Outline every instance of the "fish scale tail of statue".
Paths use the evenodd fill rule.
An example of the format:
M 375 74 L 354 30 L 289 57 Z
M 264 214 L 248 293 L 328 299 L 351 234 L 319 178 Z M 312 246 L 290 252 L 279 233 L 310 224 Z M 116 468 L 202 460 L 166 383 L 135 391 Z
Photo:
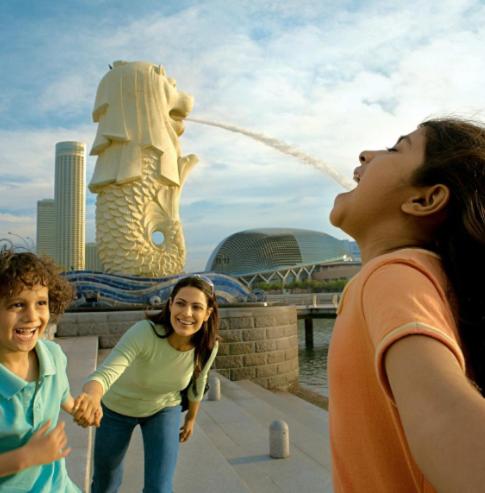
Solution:
M 179 214 L 181 190 L 190 170 L 199 160 L 194 154 L 182 156 L 179 139 L 184 130 L 183 121 L 192 110 L 193 98 L 177 89 L 174 80 L 168 77 L 161 66 L 145 62 L 126 62 L 118 61 L 113 63 L 112 68 L 102 79 L 98 87 L 92 118 L 98 125 L 97 132 L 91 151 L 97 158 L 94 174 L 89 184 L 90 191 L 97 194 L 96 207 L 96 241 L 100 259 L 106 272 L 149 277 L 160 277 L 178 274 L 184 270 L 186 250 L 183 229 Z

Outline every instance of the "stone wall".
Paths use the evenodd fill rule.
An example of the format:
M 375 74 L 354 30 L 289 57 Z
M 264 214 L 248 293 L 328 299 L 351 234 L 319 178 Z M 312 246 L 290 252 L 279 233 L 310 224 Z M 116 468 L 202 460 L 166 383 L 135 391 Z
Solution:
M 107 312 L 70 312 L 63 314 L 62 318 L 58 321 L 56 336 L 61 337 L 88 336 L 99 336 L 99 346 L 101 349 L 112 348 L 128 328 L 136 322 L 144 318 L 144 311 L 109 311 Z
M 49 340 L 53 340 L 55 338 L 56 330 L 57 332 L 57 327 L 56 323 L 52 322 L 49 322 L 46 327 L 44 332 L 42 336 L 42 338 Z
M 276 307 L 221 308 L 221 326 L 220 333 L 223 340 L 216 361 L 217 370 L 226 377 L 235 380 L 249 379 L 267 388 L 286 389 L 293 384 L 298 382 L 299 367 L 298 362 L 298 348 L 297 317 L 296 308 L 292 306 L 280 306 Z
M 298 354 L 297 314 L 294 306 L 239 306 L 220 309 L 221 321 L 220 334 L 222 338 L 215 366 L 221 374 L 232 380 L 249 379 L 265 387 L 285 390 L 293 384 L 297 383 L 299 373 Z M 57 337 L 98 335 L 101 348 L 112 348 L 121 336 L 133 323 L 144 318 L 144 311 L 115 311 L 111 312 L 89 312 L 65 313 L 57 324 Z

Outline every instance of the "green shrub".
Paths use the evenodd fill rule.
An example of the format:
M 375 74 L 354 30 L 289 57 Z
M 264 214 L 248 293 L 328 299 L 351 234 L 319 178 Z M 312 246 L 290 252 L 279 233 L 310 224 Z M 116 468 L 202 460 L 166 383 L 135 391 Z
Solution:
M 348 279 L 342 278 L 341 279 L 323 280 L 315 280 L 311 279 L 300 281 L 293 281 L 284 285 L 282 285 L 281 281 L 269 283 L 254 283 L 253 288 L 257 288 L 266 291 L 272 291 L 284 289 L 288 291 L 297 290 L 306 290 L 313 293 L 326 292 L 341 292 L 348 281 Z

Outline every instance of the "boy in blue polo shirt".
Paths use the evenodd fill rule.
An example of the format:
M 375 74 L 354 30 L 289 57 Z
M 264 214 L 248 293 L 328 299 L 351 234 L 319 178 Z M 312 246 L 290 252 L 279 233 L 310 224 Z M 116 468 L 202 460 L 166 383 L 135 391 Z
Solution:
M 16 253 L 10 250 L 1 250 L 0 255 L 0 492 L 11 493 L 29 492 L 42 493 L 80 493 L 79 488 L 68 478 L 64 458 L 70 453 L 63 423 L 58 421 L 60 407 L 72 414 L 73 402 L 66 373 L 66 356 L 55 342 L 40 339 L 47 325 L 51 314 L 55 317 L 61 314 L 72 299 L 72 288 L 66 280 L 59 276 L 53 263 L 30 253 Z

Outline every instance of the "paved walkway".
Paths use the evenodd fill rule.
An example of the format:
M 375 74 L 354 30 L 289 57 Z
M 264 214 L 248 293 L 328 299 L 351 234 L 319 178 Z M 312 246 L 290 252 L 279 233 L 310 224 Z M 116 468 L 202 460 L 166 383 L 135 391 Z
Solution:
M 181 446 L 173 493 L 290 493 L 309 492 L 332 493 L 327 425 L 327 412 L 291 394 L 270 392 L 249 381 L 232 382 L 219 375 L 221 382 L 222 397 L 220 401 L 205 401 L 202 405 L 194 434 L 190 440 Z M 126 457 L 123 483 L 120 493 L 135 493 L 143 490 L 143 451 L 140 431 L 136 429 Z M 86 479 L 90 474 L 89 461 L 85 461 L 83 469 L 80 458 L 88 458 L 90 442 L 87 431 L 73 425 L 68 427 L 71 445 L 80 451 L 69 457 L 68 468 L 72 478 L 80 484 L 86 485 Z M 92 338 L 74 338 L 60 341 L 68 355 L 73 389 L 78 384 L 76 374 L 83 372 L 83 377 L 87 374 L 86 367 L 93 364 L 86 361 L 92 357 Z M 283 419 L 289 425 L 290 443 L 290 457 L 286 459 L 272 459 L 269 455 L 269 425 L 275 419 Z M 89 352 L 89 357 L 83 357 L 83 364 L 79 364 L 80 353 Z
M 69 439 L 69 446 L 73 449 L 66 461 L 68 472 L 72 480 L 86 492 L 89 491 L 88 484 L 89 486 L 91 475 L 91 457 L 92 439 L 94 435 L 92 428 L 83 428 L 74 423 L 70 416 L 62 411 L 61 416 L 66 422 L 66 429 Z M 75 397 L 81 390 L 85 378 L 95 369 L 97 360 L 98 348 L 98 337 L 77 337 L 75 338 L 57 338 L 53 340 L 59 343 L 66 354 L 68 359 L 68 374 L 72 395 Z

